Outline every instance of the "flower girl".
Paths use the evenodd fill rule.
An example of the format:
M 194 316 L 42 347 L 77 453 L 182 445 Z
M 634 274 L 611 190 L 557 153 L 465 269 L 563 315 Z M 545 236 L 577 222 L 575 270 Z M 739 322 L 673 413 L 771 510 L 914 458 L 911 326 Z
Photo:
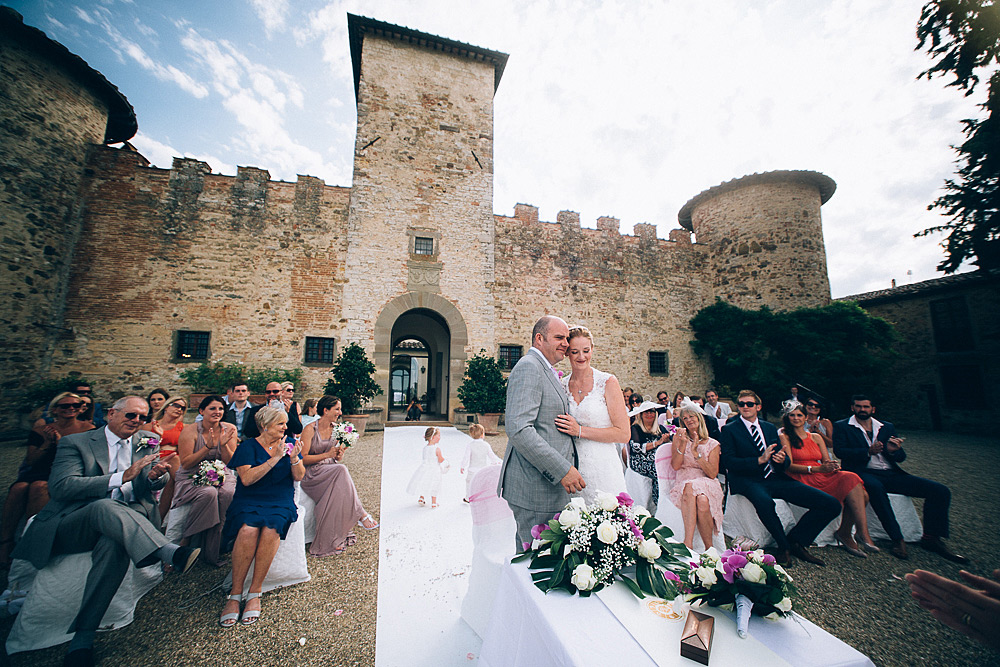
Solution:
M 481 424 L 474 424 L 469 427 L 469 434 L 472 438 L 468 443 L 460 471 L 462 474 L 467 472 L 466 485 L 466 493 L 463 501 L 468 503 L 471 492 L 471 483 L 476 473 L 483 468 L 489 465 L 501 462 L 500 458 L 495 454 L 489 444 L 484 440 L 485 430 Z
M 426 444 L 422 453 L 422 462 L 412 477 L 407 487 L 407 493 L 413 495 L 419 495 L 418 505 L 425 505 L 425 496 L 430 495 L 432 508 L 438 507 L 437 496 L 441 486 L 442 474 L 442 465 L 445 461 L 438 444 L 441 438 L 441 431 L 435 427 L 428 427 L 425 432 L 424 437 Z

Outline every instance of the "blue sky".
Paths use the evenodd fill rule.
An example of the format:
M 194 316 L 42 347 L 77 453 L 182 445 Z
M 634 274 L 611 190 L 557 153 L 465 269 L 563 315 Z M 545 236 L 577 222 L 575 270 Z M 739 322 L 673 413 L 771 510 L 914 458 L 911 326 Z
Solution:
M 347 11 L 511 54 L 495 100 L 495 212 L 510 215 L 516 202 L 537 205 L 543 220 L 555 220 L 559 210 L 579 211 L 583 225 L 593 227 L 600 215 L 619 217 L 623 234 L 642 221 L 656 224 L 661 237 L 677 226 L 677 212 L 686 201 L 704 189 L 750 173 L 784 169 L 811 169 L 833 177 L 839 189 L 822 210 L 832 290 L 835 297 L 936 277 L 940 237 L 913 239 L 912 234 L 944 219 L 926 210 L 954 169 L 951 145 L 961 141 L 959 120 L 978 115 L 977 98 L 966 98 L 940 80 L 915 80 L 930 59 L 913 50 L 921 1 L 867 2 L 860 0 L 689 3 L 680 1 L 482 0 L 291 1 L 1 0 L 101 72 L 125 94 L 136 110 L 140 131 L 132 143 L 157 166 L 169 168 L 173 155 L 203 159 L 218 173 L 234 174 L 237 165 L 266 168 L 274 179 L 294 180 L 297 174 L 313 175 L 332 185 L 350 186 L 356 115 L 346 27 Z

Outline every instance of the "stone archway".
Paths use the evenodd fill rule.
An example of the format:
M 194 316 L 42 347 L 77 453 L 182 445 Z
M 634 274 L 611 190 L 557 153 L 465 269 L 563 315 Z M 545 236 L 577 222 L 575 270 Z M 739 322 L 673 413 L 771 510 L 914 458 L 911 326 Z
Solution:
M 391 363 L 392 347 L 400 341 L 393 338 L 419 337 L 419 332 L 394 330 L 399 319 L 406 316 L 411 323 L 422 315 L 429 320 L 438 320 L 441 326 L 447 333 L 447 340 L 443 350 L 439 350 L 443 364 L 440 377 L 442 390 L 438 410 L 451 421 L 453 417 L 454 406 L 458 404 L 457 389 L 463 378 L 467 357 L 468 331 L 463 317 L 454 304 L 437 294 L 425 292 L 409 292 L 391 300 L 381 311 L 375 323 L 374 332 L 374 362 L 377 368 L 376 377 L 384 393 L 381 399 L 388 419 L 391 397 Z

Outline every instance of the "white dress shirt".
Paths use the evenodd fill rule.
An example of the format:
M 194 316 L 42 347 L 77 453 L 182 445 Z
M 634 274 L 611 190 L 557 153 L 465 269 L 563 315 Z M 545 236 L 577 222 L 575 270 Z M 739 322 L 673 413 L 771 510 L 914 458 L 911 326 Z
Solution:
M 882 423 L 873 418 L 869 418 L 873 429 L 870 438 L 868 432 L 857 422 L 856 418 L 853 414 L 849 419 L 848 424 L 857 428 L 862 432 L 870 447 L 877 438 Z M 883 449 L 882 453 L 870 455 L 870 458 L 866 468 L 880 470 L 891 470 L 892 468 L 884 453 L 886 449 Z

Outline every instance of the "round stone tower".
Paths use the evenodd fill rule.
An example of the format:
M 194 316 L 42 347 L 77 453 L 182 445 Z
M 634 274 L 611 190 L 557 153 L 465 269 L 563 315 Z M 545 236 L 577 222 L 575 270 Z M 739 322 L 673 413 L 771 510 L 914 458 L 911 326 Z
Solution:
M 7 7 L 0 7 L 0 228 L 5 256 L 0 277 L 0 338 L 5 342 L 0 351 L 0 367 L 6 370 L 0 382 L 0 402 L 6 398 L 7 390 L 33 381 L 46 372 L 53 346 L 59 341 L 67 282 L 75 244 L 80 232 L 80 190 L 91 145 L 125 141 L 137 132 L 135 113 L 124 96 L 95 69 L 37 29 L 24 24 L 21 15 Z M 11 412 L 0 418 L 0 431 L 11 425 Z
M 827 305 L 831 298 L 821 218 L 821 205 L 830 199 L 836 188 L 835 182 L 826 175 L 812 171 L 773 171 L 732 180 L 704 191 L 687 202 L 678 213 L 679 224 L 695 233 L 698 242 L 707 244 L 715 296 L 742 308 L 758 308 L 765 305 L 778 310 Z

